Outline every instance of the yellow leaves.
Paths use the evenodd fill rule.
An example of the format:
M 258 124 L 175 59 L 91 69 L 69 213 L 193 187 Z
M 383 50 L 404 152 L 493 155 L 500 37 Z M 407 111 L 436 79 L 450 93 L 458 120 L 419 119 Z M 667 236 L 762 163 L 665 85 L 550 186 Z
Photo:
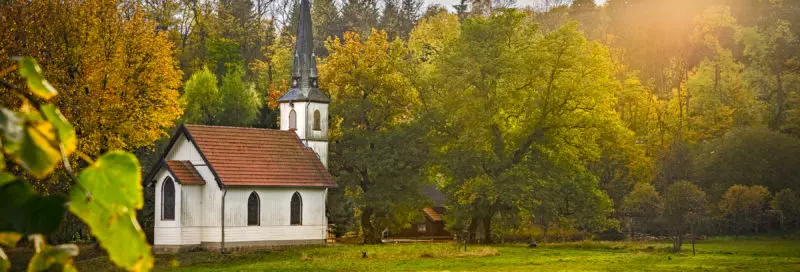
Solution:
M 172 45 L 163 33 L 156 33 L 154 24 L 146 20 L 141 12 L 133 12 L 130 17 L 122 16 L 114 1 L 91 0 L 79 2 L 38 1 L 29 5 L 20 6 L 19 13 L 31 16 L 12 17 L 0 22 L 0 29 L 13 29 L 7 34 L 28 37 L 25 44 L 17 43 L 13 39 L 0 41 L 0 48 L 8 49 L 0 52 L 0 59 L 9 57 L 8 52 L 31 56 L 41 60 L 51 84 L 57 87 L 62 94 L 54 102 L 68 120 L 73 120 L 75 128 L 82 140 L 78 147 L 90 154 L 114 148 L 133 148 L 150 145 L 157 139 L 165 135 L 165 128 L 170 127 L 182 113 L 182 108 L 178 102 L 181 75 L 173 56 Z M 52 10 L 45 16 L 37 16 L 42 10 Z
M 407 50 L 401 40 L 387 41 L 386 32 L 373 30 L 372 34 L 363 42 L 358 34 L 349 31 L 343 35 L 343 40 L 336 39 L 330 40 L 327 45 L 331 53 L 319 67 L 322 88 L 330 92 L 333 99 L 332 112 L 343 117 L 343 125 L 352 126 L 360 129 L 377 130 L 400 123 L 409 122 L 414 107 L 419 104 L 418 93 L 407 76 L 403 73 L 406 63 Z

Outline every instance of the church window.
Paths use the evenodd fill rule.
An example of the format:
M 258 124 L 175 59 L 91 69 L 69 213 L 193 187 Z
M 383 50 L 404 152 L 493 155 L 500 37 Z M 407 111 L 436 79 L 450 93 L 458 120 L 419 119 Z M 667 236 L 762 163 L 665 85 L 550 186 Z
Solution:
M 315 110 L 314 113 L 313 126 L 313 130 L 314 130 L 318 131 L 321 130 L 321 118 L 319 110 Z
M 291 209 L 290 216 L 290 224 L 293 225 L 302 225 L 302 199 L 299 193 L 300 192 L 295 192 L 292 197 L 290 211 Z
M 248 199 L 247 212 L 247 218 L 248 226 L 256 226 L 260 225 L 260 200 L 257 193 L 255 191 L 250 194 Z
M 289 128 L 292 129 L 296 129 L 297 127 L 297 121 L 296 114 L 295 110 L 292 109 L 289 114 Z
M 171 177 L 167 177 L 163 183 L 162 188 L 162 220 L 174 220 L 175 216 L 175 190 L 173 181 Z

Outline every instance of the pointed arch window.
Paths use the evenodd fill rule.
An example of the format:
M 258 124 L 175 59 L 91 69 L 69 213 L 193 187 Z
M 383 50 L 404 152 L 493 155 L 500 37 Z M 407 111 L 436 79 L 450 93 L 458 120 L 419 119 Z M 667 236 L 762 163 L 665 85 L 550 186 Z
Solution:
M 174 220 L 175 216 L 175 192 L 174 183 L 171 177 L 167 177 L 164 181 L 162 185 L 162 194 L 161 192 L 162 200 L 162 210 L 161 214 L 162 220 Z
M 256 226 L 260 225 L 260 200 L 258 195 L 254 190 L 248 198 L 247 213 L 248 226 Z
M 318 109 L 314 111 L 313 122 L 313 130 L 318 131 L 322 130 L 321 129 L 321 115 Z
M 289 129 L 296 129 L 297 127 L 297 119 L 295 110 L 292 109 L 289 114 Z
M 290 211 L 291 209 L 290 216 L 290 224 L 293 225 L 302 225 L 302 199 L 299 193 L 300 192 L 295 192 L 292 197 L 291 202 Z

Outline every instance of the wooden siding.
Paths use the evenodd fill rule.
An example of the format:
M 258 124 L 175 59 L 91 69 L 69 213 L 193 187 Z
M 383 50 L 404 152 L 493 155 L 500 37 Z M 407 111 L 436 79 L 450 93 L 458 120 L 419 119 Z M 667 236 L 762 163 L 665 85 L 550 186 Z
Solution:
M 260 226 L 290 226 L 290 206 L 291 198 L 294 192 L 299 192 L 303 201 L 303 225 L 314 226 L 324 226 L 325 220 L 325 198 L 325 189 L 267 188 L 229 188 L 226 198 L 226 227 L 247 227 L 247 200 L 251 192 L 257 192 L 261 201 L 260 218 Z

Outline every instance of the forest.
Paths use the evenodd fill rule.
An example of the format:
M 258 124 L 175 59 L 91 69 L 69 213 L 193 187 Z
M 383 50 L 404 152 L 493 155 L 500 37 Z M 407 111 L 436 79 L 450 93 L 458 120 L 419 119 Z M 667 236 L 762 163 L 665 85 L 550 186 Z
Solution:
M 710 235 L 742 235 L 800 231 L 800 2 L 789 0 L 609 0 L 599 5 L 590 0 L 538 0 L 526 7 L 511 0 L 464 0 L 452 7 L 429 5 L 421 0 L 313 0 L 311 9 L 320 86 L 330 97 L 330 172 L 340 187 L 329 192 L 327 214 L 336 234 L 358 233 L 365 244 L 381 243 L 381 231 L 408 228 L 428 202 L 420 190 L 433 184 L 447 196 L 447 229 L 474 243 L 490 243 L 518 239 L 641 239 L 670 236 L 677 251 L 684 240 Z M 5 157 L 0 156 L 0 168 L 24 180 L 39 197 L 69 195 L 77 185 L 72 169 L 99 170 L 88 157 L 101 157 L 117 162 L 128 160 L 114 150 L 134 153 L 144 172 L 156 163 L 175 128 L 182 123 L 269 128 L 278 128 L 277 98 L 288 91 L 299 0 L 9 0 L 0 2 L 0 103 Z M 72 122 L 71 144 L 55 154 L 48 169 L 37 172 L 11 139 L 11 110 L 37 120 L 30 107 L 40 108 L 47 121 L 53 115 Z M 48 228 L 48 241 L 59 243 L 92 239 L 91 224 L 71 208 L 57 228 Z M 17 55 L 36 60 L 47 83 L 43 88 L 59 90 L 58 96 L 22 96 L 19 86 L 31 85 L 31 73 Z M 137 218 L 145 234 L 153 227 L 153 188 L 146 188 Z

